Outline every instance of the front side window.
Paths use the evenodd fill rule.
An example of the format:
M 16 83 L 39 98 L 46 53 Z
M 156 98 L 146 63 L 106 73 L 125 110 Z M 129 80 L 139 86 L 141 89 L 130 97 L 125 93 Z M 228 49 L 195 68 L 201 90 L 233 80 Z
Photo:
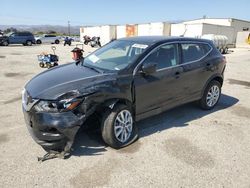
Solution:
M 182 63 L 193 62 L 193 61 L 197 61 L 206 56 L 206 55 L 211 49 L 210 45 L 203 43 L 184 43 L 182 44 L 181 45 L 182 49 L 183 59 Z
M 91 54 L 84 59 L 84 61 L 83 65 L 90 66 L 106 70 L 117 71 L 126 68 L 129 64 L 133 63 L 136 58 L 148 48 L 148 44 L 135 42 L 133 41 L 119 40 L 117 40 L 110 43 L 96 51 Z
M 157 70 L 170 67 L 175 66 L 178 64 L 178 55 L 177 44 L 167 44 L 163 46 L 162 46 L 154 51 L 154 52 L 149 55 L 144 62 L 144 64 L 151 63 L 153 63 L 152 62 L 157 64 Z

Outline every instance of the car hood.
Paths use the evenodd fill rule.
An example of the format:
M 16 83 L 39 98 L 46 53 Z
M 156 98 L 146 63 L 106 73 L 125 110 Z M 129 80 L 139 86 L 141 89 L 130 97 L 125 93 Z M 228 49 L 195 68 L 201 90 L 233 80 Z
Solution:
M 61 95 L 74 90 L 77 90 L 81 92 L 85 92 L 84 89 L 97 84 L 100 83 L 111 80 L 114 74 L 110 73 L 105 74 L 97 72 L 86 67 L 80 65 L 76 65 L 74 62 L 69 64 L 63 65 L 50 69 L 39 74 L 33 78 L 26 84 L 25 88 L 31 97 L 37 99 L 51 100 L 55 100 Z

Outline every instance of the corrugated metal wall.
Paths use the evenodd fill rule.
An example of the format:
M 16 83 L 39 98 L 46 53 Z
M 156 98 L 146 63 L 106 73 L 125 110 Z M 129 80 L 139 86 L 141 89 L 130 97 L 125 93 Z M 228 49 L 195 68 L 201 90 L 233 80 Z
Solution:
M 99 36 L 101 39 L 101 43 L 104 44 L 108 43 L 111 40 L 117 38 L 129 37 L 136 36 L 157 35 L 161 35 L 170 36 L 170 32 L 171 24 L 163 22 L 155 22 L 157 23 L 139 24 L 132 24 L 122 25 L 112 26 L 108 25 L 104 26 L 86 27 L 84 27 L 80 28 L 80 40 L 83 41 L 83 35 L 87 35 L 91 37 L 95 36 Z

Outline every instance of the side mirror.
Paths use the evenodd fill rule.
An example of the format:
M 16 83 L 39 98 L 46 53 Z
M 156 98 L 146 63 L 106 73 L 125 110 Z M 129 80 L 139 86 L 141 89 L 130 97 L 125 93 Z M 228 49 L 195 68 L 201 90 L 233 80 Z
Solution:
M 142 67 L 142 73 L 146 74 L 147 75 L 151 74 L 155 72 L 156 72 L 156 70 L 157 64 L 154 62 L 149 62 L 151 63 L 144 64 Z

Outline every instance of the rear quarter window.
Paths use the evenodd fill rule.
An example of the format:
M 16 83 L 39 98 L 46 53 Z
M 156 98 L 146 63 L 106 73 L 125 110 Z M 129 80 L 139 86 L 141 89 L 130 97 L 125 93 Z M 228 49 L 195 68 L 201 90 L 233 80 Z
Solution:
M 183 43 L 181 44 L 183 60 L 182 63 L 186 63 L 190 62 L 197 61 L 203 58 L 210 52 L 212 48 L 209 44 L 203 43 Z

